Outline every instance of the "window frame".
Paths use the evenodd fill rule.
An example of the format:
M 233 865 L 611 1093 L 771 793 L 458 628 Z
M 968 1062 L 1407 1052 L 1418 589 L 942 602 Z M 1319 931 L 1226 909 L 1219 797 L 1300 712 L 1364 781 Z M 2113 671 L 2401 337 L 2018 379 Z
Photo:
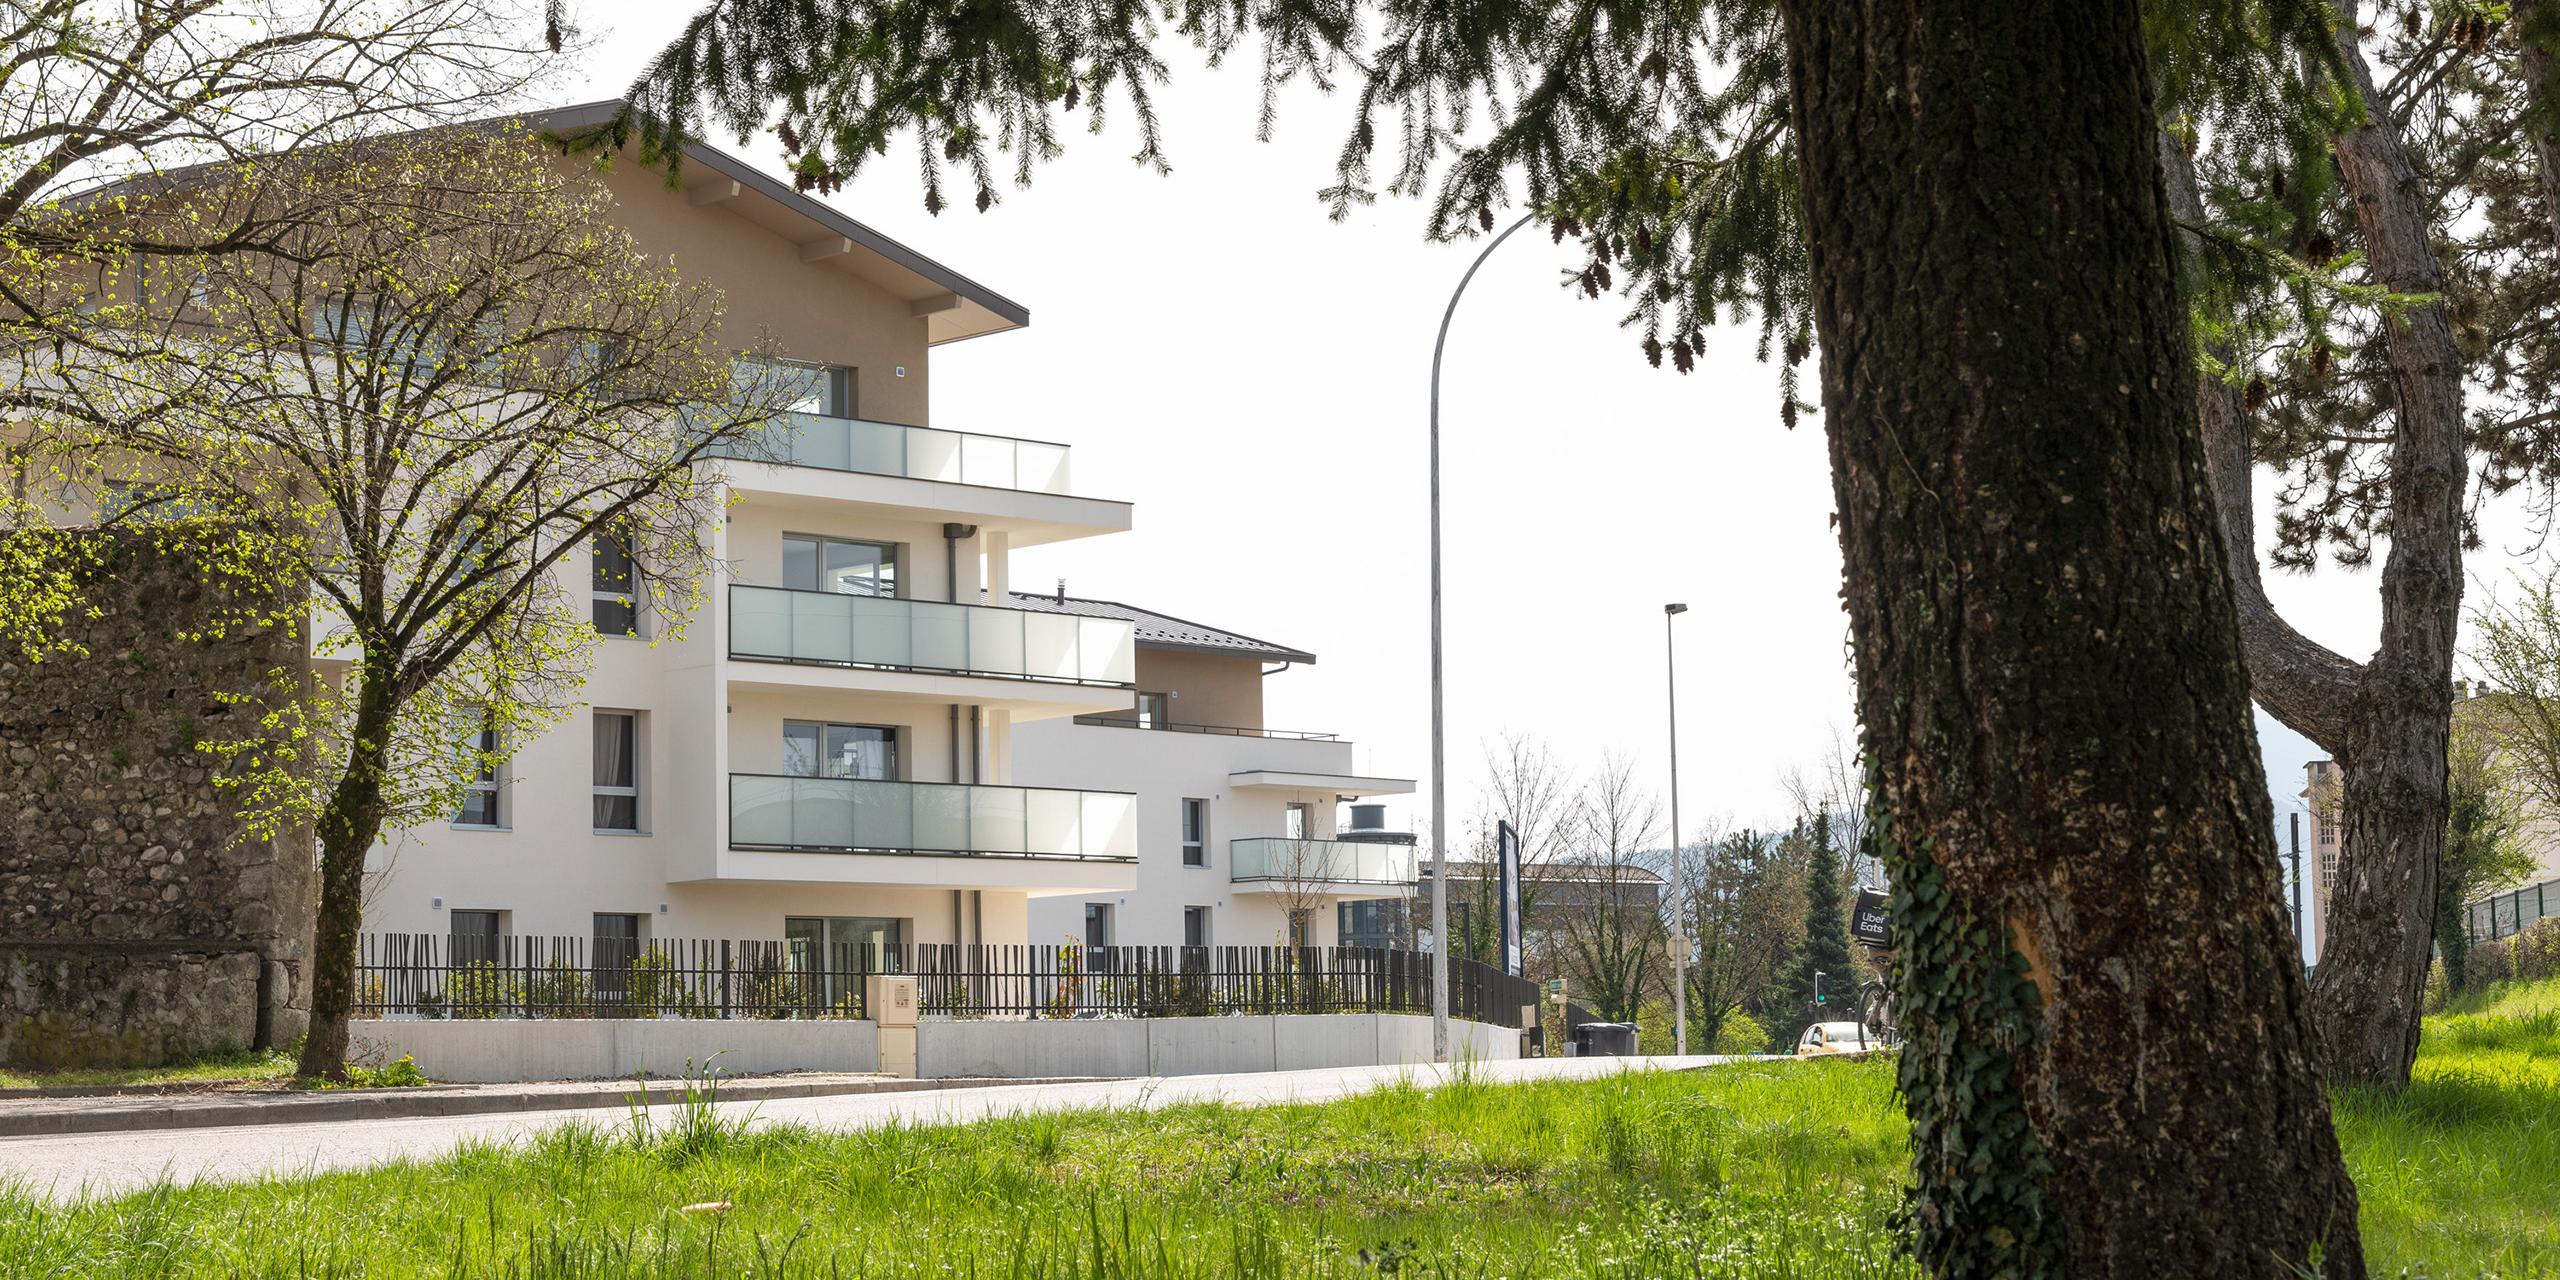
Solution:
M 590 541 L 589 568 L 590 621 L 600 636 L 621 639 L 641 639 L 646 637 L 639 565 L 628 538 L 600 530 Z M 622 561 L 621 583 L 618 589 L 603 583 L 606 544 L 615 547 Z M 628 628 L 621 631 L 609 630 L 600 614 L 607 607 L 628 611 Z
M 831 778 L 852 781 L 904 782 L 904 753 L 901 749 L 905 726 L 787 718 L 782 722 L 783 750 L 779 775 L 789 777 Z M 886 736 L 888 755 L 886 777 L 867 778 L 849 774 L 841 775 L 823 772 L 827 758 L 825 754 L 826 730 L 831 728 L 879 731 Z M 821 772 L 803 774 L 793 772 L 789 746 L 791 730 L 798 725 L 818 729 L 818 753 L 815 760 Z
M 1188 905 L 1183 908 L 1183 945 L 1188 948 L 1206 949 L 1214 946 L 1211 910 L 1208 906 Z
M 1184 797 L 1181 802 L 1179 843 L 1184 867 L 1205 868 L 1211 865 L 1208 854 L 1210 823 L 1210 801 L 1204 798 Z M 1198 818 L 1196 833 L 1192 820 L 1196 811 Z
M 500 774 L 498 764 L 493 761 L 476 777 L 467 781 L 462 805 L 449 825 L 455 829 L 501 831 L 508 830 L 505 780 Z M 502 738 L 494 718 L 484 708 L 479 727 L 468 737 L 472 749 L 485 755 L 498 756 L 502 747 Z M 473 820 L 469 816 L 480 797 L 485 797 L 489 815 L 486 820 Z
M 646 835 L 647 826 L 644 802 L 642 755 L 645 739 L 642 729 L 642 713 L 632 710 L 598 708 L 591 712 L 591 823 L 594 834 L 613 835 Z M 624 763 L 628 784 L 611 784 L 594 780 L 593 722 L 607 717 L 621 719 L 625 724 Z M 595 821 L 597 812 L 593 801 L 609 798 L 629 798 L 632 822 L 626 827 L 607 826 Z
M 782 585 L 787 589 L 809 591 L 871 599 L 905 599 L 906 582 L 902 564 L 904 544 L 894 541 L 785 530 L 782 534 Z M 827 585 L 826 550 L 830 544 L 870 548 L 880 553 L 877 565 L 886 566 L 889 590 L 885 593 L 840 592 Z M 806 583 L 788 580 L 789 550 L 794 541 L 811 542 L 814 579 Z M 879 577 L 876 571 L 873 580 L 877 584 Z

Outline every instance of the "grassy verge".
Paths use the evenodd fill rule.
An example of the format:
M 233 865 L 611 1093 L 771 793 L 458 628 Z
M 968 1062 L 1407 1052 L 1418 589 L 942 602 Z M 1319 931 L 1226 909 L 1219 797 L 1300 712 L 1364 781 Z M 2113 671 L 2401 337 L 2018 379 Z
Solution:
M 561 1129 L 523 1149 L 476 1148 L 436 1162 L 298 1180 L 160 1190 L 62 1209 L 0 1191 L 0 1277 L 145 1276 L 766 1277 L 1178 1278 L 1205 1277 L 1834 1277 L 1909 1276 L 1888 1225 L 1907 1136 L 1886 1061 L 1816 1061 L 1573 1083 L 1402 1088 L 1324 1105 L 1026 1117 L 965 1126 L 829 1134 L 779 1127 L 745 1130 L 701 1107 L 652 1132 L 605 1124 Z M 2362 1232 L 2376 1276 L 2560 1276 L 2560 981 L 2491 994 L 2429 1021 L 2414 1085 L 2399 1093 L 2342 1092 L 2338 1128 L 2363 1194 Z
M 296 1062 L 287 1054 L 271 1050 L 212 1055 L 181 1064 L 150 1068 L 81 1069 L 37 1073 L 0 1070 L 0 1088 L 41 1087 L 88 1087 L 155 1084 L 249 1084 L 280 1083 L 290 1079 Z
M 2363 1237 L 2380 1276 L 2403 1266 L 2435 1276 L 2560 1276 L 2560 979 L 2497 988 L 2456 1002 L 2447 1012 L 2427 1019 L 2411 1087 L 2399 1092 L 2340 1090 L 2335 1103 L 2341 1141 L 2359 1188 Z
M 161 1191 L 63 1210 L 0 1197 L 0 1274 L 15 1276 L 221 1275 L 1190 1277 L 1195 1276 L 1897 1276 L 1884 1219 L 1906 1132 L 1884 1063 L 1738 1066 L 1702 1077 L 1642 1076 L 1599 1083 L 1399 1089 L 1326 1105 L 1028 1117 L 957 1128 L 899 1128 L 841 1135 L 771 1127 L 741 1134 L 705 1117 L 641 1138 L 597 1126 L 561 1130 L 521 1151 L 473 1150 L 442 1161 L 298 1181 Z M 682 1210 L 705 1202 L 728 1202 L 727 1212 Z

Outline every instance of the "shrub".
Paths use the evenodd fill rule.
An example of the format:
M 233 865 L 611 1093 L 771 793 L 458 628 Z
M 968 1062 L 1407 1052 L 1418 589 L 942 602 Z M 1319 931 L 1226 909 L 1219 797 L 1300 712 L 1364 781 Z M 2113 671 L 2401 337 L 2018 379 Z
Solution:
M 584 971 L 556 960 L 527 981 L 523 992 L 528 1014 L 535 1017 L 560 1018 L 582 1018 L 594 1015 L 592 985 Z
M 2560 916 L 2538 920 L 2514 935 L 2474 946 L 2467 965 L 2470 989 L 2477 990 L 2502 981 L 2529 980 L 2560 975 Z
M 1727 1016 L 1710 1051 L 1717 1054 L 1739 1055 L 1763 1052 L 1769 1049 L 1770 1034 L 1759 1021 L 1746 1012 L 1737 1010 Z
M 410 1055 L 404 1054 L 397 1059 L 379 1066 L 350 1063 L 347 1067 L 347 1078 L 344 1083 L 322 1080 L 309 1086 L 320 1089 L 403 1088 L 424 1086 L 432 1083 Z
M 451 971 L 444 999 L 452 1017 L 459 1019 L 494 1019 L 514 1013 L 520 1003 L 517 985 L 509 974 L 491 961 L 476 961 Z

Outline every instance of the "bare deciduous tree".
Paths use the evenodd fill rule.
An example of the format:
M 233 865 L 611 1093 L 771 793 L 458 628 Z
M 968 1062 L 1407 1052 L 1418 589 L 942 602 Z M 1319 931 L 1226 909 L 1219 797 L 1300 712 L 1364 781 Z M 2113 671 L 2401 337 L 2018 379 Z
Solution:
M 1550 907 L 1549 924 L 1558 941 L 1562 968 L 1604 1020 L 1623 1021 L 1636 1018 L 1647 996 L 1658 991 L 1669 960 L 1660 891 L 1664 880 L 1645 865 L 1649 844 L 1661 830 L 1661 805 L 1634 785 L 1629 760 L 1606 755 L 1590 784 L 1577 797 L 1573 812 L 1572 850 L 1555 864 L 1571 874 L 1576 901 Z
M 132 202 L 166 191 L 173 170 L 208 162 L 229 162 L 488 113 L 526 87 L 547 65 L 533 44 L 532 10 L 499 0 L 155 0 L 136 4 L 100 4 L 90 0 L 0 0 L 0 244 L 11 258 L 96 260 L 129 254 L 184 255 L 257 246 L 272 228 L 236 223 L 131 219 Z M 9 283 L 0 300 L 13 325 L 41 325 L 59 310 Z

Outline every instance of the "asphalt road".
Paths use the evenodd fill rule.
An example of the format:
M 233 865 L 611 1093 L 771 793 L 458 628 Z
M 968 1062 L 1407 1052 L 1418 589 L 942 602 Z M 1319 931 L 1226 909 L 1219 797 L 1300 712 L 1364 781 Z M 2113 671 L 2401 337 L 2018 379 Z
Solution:
M 432 1159 L 468 1142 L 514 1142 L 564 1123 L 620 1123 L 622 1111 L 599 1109 L 263 1125 L 0 1139 L 0 1177 L 57 1202 L 119 1194 L 160 1182 L 228 1181 L 366 1167 L 395 1161 Z M 950 1124 L 1012 1114 L 1109 1108 L 1155 1108 L 1207 1100 L 1247 1106 L 1320 1101 L 1362 1093 L 1405 1080 L 1436 1085 L 1447 1069 L 1422 1065 L 1156 1078 L 1088 1083 L 1010 1086 L 724 1103 L 723 1108 L 752 1115 L 751 1123 L 857 1129 L 894 1123 Z M 1473 1067 L 1484 1078 L 1500 1081 L 1592 1077 L 1630 1069 L 1697 1067 L 1731 1061 L 1725 1057 L 1501 1060 Z

